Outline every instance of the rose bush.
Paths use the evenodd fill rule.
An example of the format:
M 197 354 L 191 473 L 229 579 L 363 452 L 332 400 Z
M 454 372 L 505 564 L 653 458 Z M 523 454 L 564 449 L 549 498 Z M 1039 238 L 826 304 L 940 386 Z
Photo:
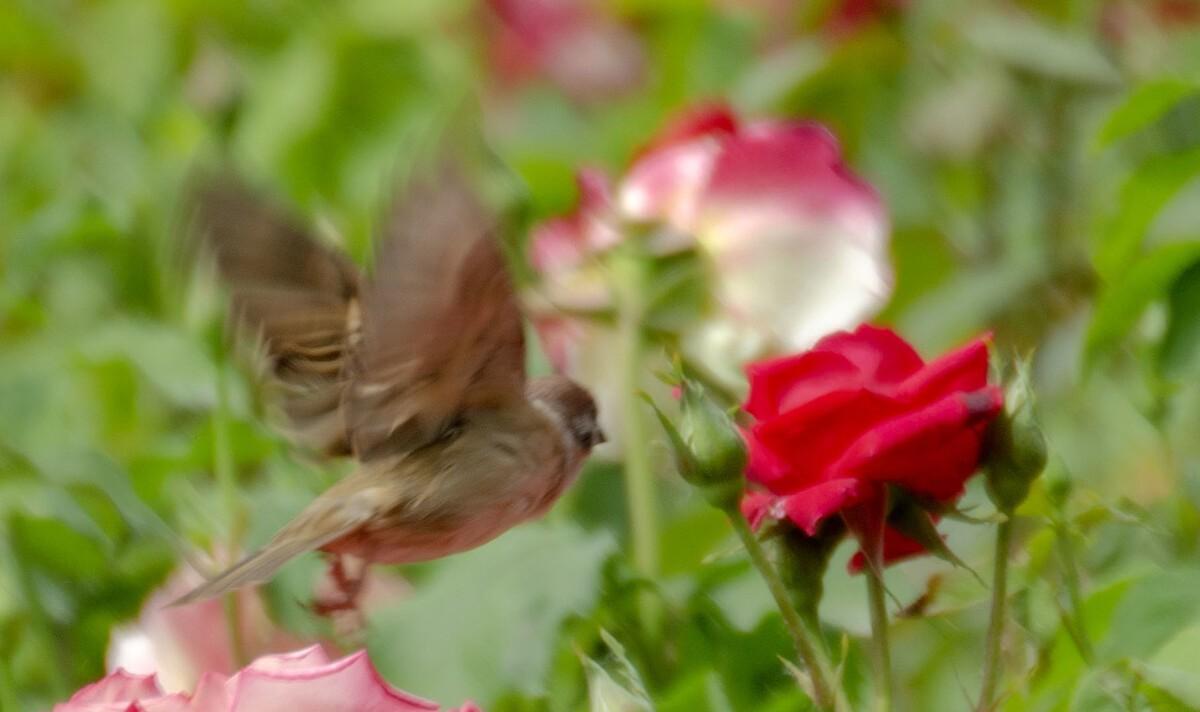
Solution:
M 851 520 L 874 511 L 882 512 L 890 487 L 928 503 L 951 504 L 962 494 L 965 482 L 978 470 L 985 429 L 1003 406 L 1002 390 L 988 383 L 988 341 L 980 338 L 927 364 L 908 343 L 890 330 L 864 325 L 853 331 L 828 335 L 807 352 L 748 365 L 750 392 L 744 409 L 756 420 L 745 432 L 750 455 L 746 478 L 762 488 L 743 499 L 743 510 L 755 525 L 768 516 L 787 519 L 813 537 L 826 519 L 843 514 L 853 527 L 860 523 Z M 926 548 L 890 525 L 884 533 L 883 558 L 886 563 L 922 552 Z M 861 557 L 851 565 L 862 566 Z
M 54 712 L 334 712 L 435 712 L 441 708 L 436 704 L 394 689 L 381 678 L 363 650 L 332 662 L 318 645 L 293 652 L 262 657 L 230 677 L 214 672 L 205 672 L 193 693 L 164 693 L 154 675 L 135 675 L 119 669 L 101 680 L 80 690 L 66 702 L 55 706 Z M 456 712 L 480 712 L 474 704 L 467 703 Z

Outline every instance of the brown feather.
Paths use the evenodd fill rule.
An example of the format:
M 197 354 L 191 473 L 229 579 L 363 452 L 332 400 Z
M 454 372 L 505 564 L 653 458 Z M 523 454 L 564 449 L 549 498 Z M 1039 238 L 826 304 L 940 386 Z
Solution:
M 220 275 L 230 288 L 232 317 L 243 333 L 259 340 L 268 358 L 271 375 L 281 394 L 280 402 L 298 439 L 322 451 L 341 454 L 348 452 L 348 442 L 339 408 L 345 379 L 345 366 L 355 324 L 360 279 L 356 268 L 344 255 L 319 243 L 276 208 L 260 200 L 234 179 L 225 177 L 210 181 L 196 193 L 197 235 L 215 259 Z
M 494 222 L 456 167 L 446 163 L 429 178 L 410 185 L 394 205 L 377 261 L 373 283 L 363 296 L 362 340 L 355 354 L 353 383 L 346 395 L 347 418 L 355 453 L 363 460 L 409 452 L 439 438 L 470 409 L 496 407 L 522 399 L 525 378 L 523 328 L 515 293 L 494 232 Z

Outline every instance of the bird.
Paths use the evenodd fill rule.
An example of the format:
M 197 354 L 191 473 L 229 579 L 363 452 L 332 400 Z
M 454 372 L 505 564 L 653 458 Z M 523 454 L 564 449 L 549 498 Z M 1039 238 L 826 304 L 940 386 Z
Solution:
M 285 212 L 255 196 L 236 180 L 209 181 L 196 191 L 192 234 L 211 258 L 230 293 L 230 316 L 242 334 L 252 335 L 265 355 L 267 379 L 276 390 L 291 435 L 330 456 L 350 455 L 355 467 L 311 502 L 261 548 L 172 603 L 181 605 L 268 581 L 285 562 L 315 549 L 332 557 L 330 572 L 341 593 L 316 607 L 319 613 L 353 607 L 362 578 L 348 575 L 349 562 L 399 564 L 433 560 L 482 545 L 516 525 L 544 514 L 578 475 L 592 448 L 605 441 L 593 397 L 583 386 L 560 374 L 526 377 L 523 317 L 501 247 L 498 224 L 457 162 L 444 160 L 397 191 L 379 236 L 372 274 L 365 277 L 345 254 L 317 240 Z

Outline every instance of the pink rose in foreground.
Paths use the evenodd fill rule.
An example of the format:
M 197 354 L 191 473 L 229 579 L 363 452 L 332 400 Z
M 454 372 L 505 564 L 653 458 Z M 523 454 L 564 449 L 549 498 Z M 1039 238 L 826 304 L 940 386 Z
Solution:
M 119 670 L 77 692 L 66 702 L 55 706 L 54 712 L 429 712 L 441 709 L 437 704 L 394 689 L 379 676 L 364 650 L 331 662 L 319 645 L 294 652 L 262 657 L 230 677 L 214 672 L 205 672 L 193 694 L 164 692 L 153 675 L 142 676 Z M 480 712 L 475 705 L 468 703 L 456 712 Z
M 222 599 L 218 598 L 199 601 L 185 606 L 168 607 L 169 603 L 202 582 L 202 577 L 191 568 L 182 568 L 174 573 L 163 586 L 148 597 L 136 622 L 116 628 L 112 632 L 107 653 L 107 668 L 111 671 L 121 668 L 130 673 L 156 676 L 163 688 L 171 692 L 193 688 L 204 673 L 232 674 L 236 669 L 232 644 Z M 276 626 L 269 616 L 257 591 L 247 588 L 237 592 L 240 642 L 245 654 L 250 657 L 293 650 L 302 643 L 299 639 Z M 408 589 L 404 581 L 381 570 L 368 577 L 359 602 L 364 610 L 404 595 Z
M 579 101 L 595 101 L 628 92 L 641 81 L 644 68 L 644 53 L 640 41 L 632 31 L 605 14 L 589 0 L 488 0 L 487 4 L 496 20 L 491 39 L 491 62 L 499 77 L 511 83 L 538 75 L 546 77 L 568 95 Z
M 109 670 L 120 668 L 135 674 L 155 674 L 168 691 L 191 689 L 205 672 L 232 674 L 236 668 L 222 599 L 210 599 L 185 606 L 167 607 L 168 603 L 203 581 L 199 574 L 189 568 L 176 571 L 163 586 L 148 598 L 136 623 L 114 629 L 110 639 L 107 664 Z M 295 649 L 301 642 L 275 626 L 268 616 L 260 597 L 252 588 L 238 591 L 239 634 L 247 657 Z

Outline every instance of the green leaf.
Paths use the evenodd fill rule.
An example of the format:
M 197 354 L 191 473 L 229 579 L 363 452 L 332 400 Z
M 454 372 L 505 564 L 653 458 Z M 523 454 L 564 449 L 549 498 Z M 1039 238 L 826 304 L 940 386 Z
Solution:
M 1153 156 L 1142 164 L 1126 180 L 1122 187 L 1110 220 L 1101 228 L 1095 258 L 1096 269 L 1106 279 L 1112 280 L 1122 273 L 1137 256 L 1149 228 L 1158 214 L 1174 195 L 1200 173 L 1200 147 L 1185 152 Z
M 1168 289 L 1184 271 L 1200 260 L 1200 241 L 1164 245 L 1138 259 L 1121 279 L 1110 284 L 1099 296 L 1087 337 L 1086 356 L 1089 361 L 1104 351 L 1109 349 L 1133 328 L 1141 314 L 1150 304 L 1166 295 Z
M 1110 114 L 1096 136 L 1094 144 L 1096 149 L 1103 149 L 1145 128 L 1159 120 L 1162 116 L 1181 101 L 1197 92 L 1197 88 L 1194 84 L 1173 79 L 1165 79 L 1140 85 L 1131 92 Z
M 506 690 L 538 691 L 551 660 L 559 627 L 568 616 L 587 614 L 595 603 L 600 586 L 600 566 L 614 549 L 614 541 L 607 534 L 587 534 L 573 526 L 540 524 L 519 527 L 486 546 L 441 562 L 412 597 L 380 612 L 372 622 L 367 639 L 373 660 L 389 681 L 415 693 L 445 702 L 475 699 L 484 707 Z
M 1180 630 L 1144 663 L 1138 663 L 1136 668 L 1145 679 L 1156 687 L 1164 691 L 1186 706 L 1180 705 L 1181 709 L 1200 709 L 1200 626 L 1191 625 Z
M 625 654 L 624 647 L 606 631 L 601 630 L 601 637 L 611 652 L 615 669 L 615 676 L 590 657 L 580 656 L 588 678 L 589 712 L 652 712 L 654 708 L 650 700 L 640 676 Z
M 1168 296 L 1169 313 L 1167 329 L 1158 353 L 1159 371 L 1167 378 L 1180 379 L 1200 369 L 1200 262 L 1186 269 L 1171 286 Z
M 1119 76 L 1115 68 L 1096 44 L 1082 33 L 1067 33 L 1039 22 L 1032 17 L 1011 13 L 979 13 L 967 26 L 965 32 L 968 41 L 984 52 L 1014 67 L 1056 79 L 1083 84 L 1110 85 L 1118 81 Z
M 1184 626 L 1195 620 L 1200 612 L 1200 598 L 1195 595 L 1200 589 L 1200 570 L 1184 570 L 1160 573 L 1145 577 L 1132 586 L 1114 610 L 1107 634 L 1097 650 L 1099 659 L 1113 661 L 1123 658 L 1143 658 L 1152 655 Z

